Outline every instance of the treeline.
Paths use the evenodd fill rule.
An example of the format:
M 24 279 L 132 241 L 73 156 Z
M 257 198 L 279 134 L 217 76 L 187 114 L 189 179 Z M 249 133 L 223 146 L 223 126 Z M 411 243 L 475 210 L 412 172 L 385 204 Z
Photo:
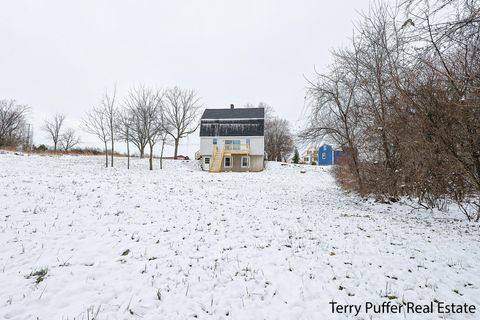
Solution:
M 177 158 L 179 145 L 181 140 L 197 130 L 199 123 L 199 117 L 202 107 L 197 92 L 177 87 L 164 89 L 150 88 L 141 86 L 136 88 L 132 88 L 124 98 L 118 98 L 115 86 L 112 92 L 105 92 L 99 103 L 86 113 L 82 121 L 82 129 L 100 139 L 104 146 L 105 166 L 114 166 L 115 146 L 115 142 L 125 142 L 127 149 L 127 167 L 130 168 L 130 150 L 132 145 L 137 149 L 142 159 L 148 151 L 149 157 L 149 169 L 153 170 L 153 157 L 154 147 L 161 142 L 160 168 L 162 164 L 163 153 L 165 144 L 174 146 L 174 158 Z M 30 108 L 26 105 L 19 104 L 14 100 L 5 100 L 0 100 L 0 148 L 21 148 L 32 151 L 47 151 L 45 144 L 38 147 L 32 146 L 32 126 L 26 122 Z M 75 152 L 81 154 L 93 154 L 91 147 L 84 150 L 75 147 L 80 143 L 80 139 L 73 128 L 65 128 L 66 114 L 58 113 L 45 120 L 41 128 L 52 143 L 54 154 L 60 149 L 64 152 Z
M 377 2 L 368 13 L 363 15 L 357 25 L 349 47 L 333 51 L 333 62 L 326 73 L 317 73 L 309 82 L 308 96 L 310 100 L 311 112 L 307 127 L 301 134 L 302 138 L 316 140 L 328 135 L 349 153 L 345 163 L 337 169 L 337 179 L 345 186 L 355 189 L 359 193 L 393 201 L 404 195 L 416 199 L 421 206 L 443 208 L 453 199 L 470 220 L 480 220 L 480 6 L 478 0 L 449 0 L 427 1 L 410 0 L 393 7 Z
M 108 167 L 109 163 L 108 155 L 110 145 L 110 166 L 114 166 L 114 153 L 116 140 L 126 142 L 127 154 L 127 167 L 130 168 L 130 144 L 137 148 L 142 159 L 147 148 L 149 152 L 149 169 L 153 171 L 153 156 L 154 148 L 160 141 L 161 145 L 160 167 L 161 169 L 164 148 L 165 144 L 174 144 L 174 158 L 177 158 L 180 140 L 195 132 L 199 125 L 199 117 L 202 107 L 197 93 L 193 90 L 182 89 L 177 87 L 165 89 L 150 88 L 143 86 L 131 89 L 122 100 L 117 97 L 116 88 L 110 93 L 106 91 L 98 106 L 94 107 L 88 112 L 83 120 L 83 126 L 84 130 L 98 137 L 104 145 L 105 157 L 105 166 Z

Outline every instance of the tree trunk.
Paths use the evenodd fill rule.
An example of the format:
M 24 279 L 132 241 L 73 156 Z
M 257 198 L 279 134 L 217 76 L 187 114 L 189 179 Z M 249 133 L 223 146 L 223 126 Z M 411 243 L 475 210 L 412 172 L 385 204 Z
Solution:
M 153 170 L 153 144 L 149 143 L 150 148 L 149 163 L 149 170 Z
M 348 144 L 350 149 L 351 155 L 353 161 L 355 174 L 357 179 L 359 190 L 361 194 L 363 191 L 363 183 L 360 172 L 358 155 L 357 151 L 350 139 L 348 142 Z
M 144 157 L 144 148 L 146 147 L 143 146 L 139 148 L 140 156 L 141 159 L 145 158 Z
M 112 138 L 111 145 L 111 167 L 115 166 L 114 165 L 114 143 L 113 136 L 113 132 L 112 130 L 111 137 Z
M 161 150 L 160 163 L 160 169 L 163 169 L 163 155 L 164 151 L 165 139 L 162 139 L 162 146 Z
M 178 150 L 179 142 L 180 138 L 175 138 L 175 144 L 174 155 L 174 159 L 176 159 L 178 154 Z
M 126 143 L 127 149 L 127 169 L 130 169 L 130 157 L 129 144 L 128 133 L 127 135 Z
M 106 141 L 104 142 L 105 146 L 105 154 L 106 160 L 105 167 L 108 168 L 108 152 L 107 143 Z

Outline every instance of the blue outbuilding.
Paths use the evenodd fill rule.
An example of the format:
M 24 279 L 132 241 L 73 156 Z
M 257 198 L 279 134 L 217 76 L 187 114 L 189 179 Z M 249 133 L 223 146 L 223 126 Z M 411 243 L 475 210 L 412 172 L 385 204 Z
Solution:
M 318 164 L 321 165 L 330 165 L 334 164 L 334 156 L 333 147 L 330 145 L 325 144 L 321 146 L 320 147 L 318 153 Z
M 345 154 L 345 152 L 341 150 L 334 150 L 332 146 L 333 145 L 324 144 L 319 147 L 318 154 L 318 164 L 326 166 L 336 164 Z

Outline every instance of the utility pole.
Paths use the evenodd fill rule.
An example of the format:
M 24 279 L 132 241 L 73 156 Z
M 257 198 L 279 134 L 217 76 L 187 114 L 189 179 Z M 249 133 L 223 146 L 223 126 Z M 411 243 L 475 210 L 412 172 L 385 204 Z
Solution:
M 32 149 L 32 143 L 31 143 L 33 140 L 33 128 L 32 124 L 28 123 L 27 124 L 27 131 L 26 148 L 24 148 L 28 151 L 31 151 Z

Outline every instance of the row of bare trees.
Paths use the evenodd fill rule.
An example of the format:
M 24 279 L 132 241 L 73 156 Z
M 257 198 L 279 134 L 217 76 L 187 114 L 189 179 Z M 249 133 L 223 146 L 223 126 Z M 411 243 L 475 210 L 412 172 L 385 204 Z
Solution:
M 119 141 L 125 142 L 127 150 L 127 167 L 130 168 L 130 145 L 133 144 L 138 150 L 142 159 L 148 146 L 149 162 L 149 168 L 153 171 L 153 157 L 155 145 L 161 142 L 160 167 L 162 169 L 162 161 L 165 144 L 174 144 L 174 159 L 178 154 L 178 148 L 181 140 L 196 130 L 199 124 L 198 118 L 202 107 L 198 95 L 195 91 L 178 88 L 158 89 L 141 86 L 130 90 L 127 95 L 119 103 L 115 88 L 112 93 L 106 92 L 99 105 L 88 112 L 83 120 L 83 126 L 86 131 L 96 136 L 103 142 L 105 151 L 105 166 L 108 167 L 108 144 L 110 143 L 111 158 L 110 165 L 114 166 L 114 142 Z
M 370 11 L 362 16 L 349 47 L 333 52 L 333 62 L 326 72 L 318 73 L 310 80 L 309 93 L 311 112 L 307 126 L 301 135 L 305 139 L 316 140 L 328 135 L 348 152 L 346 163 L 338 171 L 340 181 L 364 194 L 373 194 L 393 201 L 401 196 L 415 197 L 422 206 L 444 208 L 451 200 L 455 200 L 468 219 L 478 221 L 480 217 L 480 2 L 476 0 L 436 0 L 426 1 L 408 0 L 393 8 L 380 2 L 375 4 Z

